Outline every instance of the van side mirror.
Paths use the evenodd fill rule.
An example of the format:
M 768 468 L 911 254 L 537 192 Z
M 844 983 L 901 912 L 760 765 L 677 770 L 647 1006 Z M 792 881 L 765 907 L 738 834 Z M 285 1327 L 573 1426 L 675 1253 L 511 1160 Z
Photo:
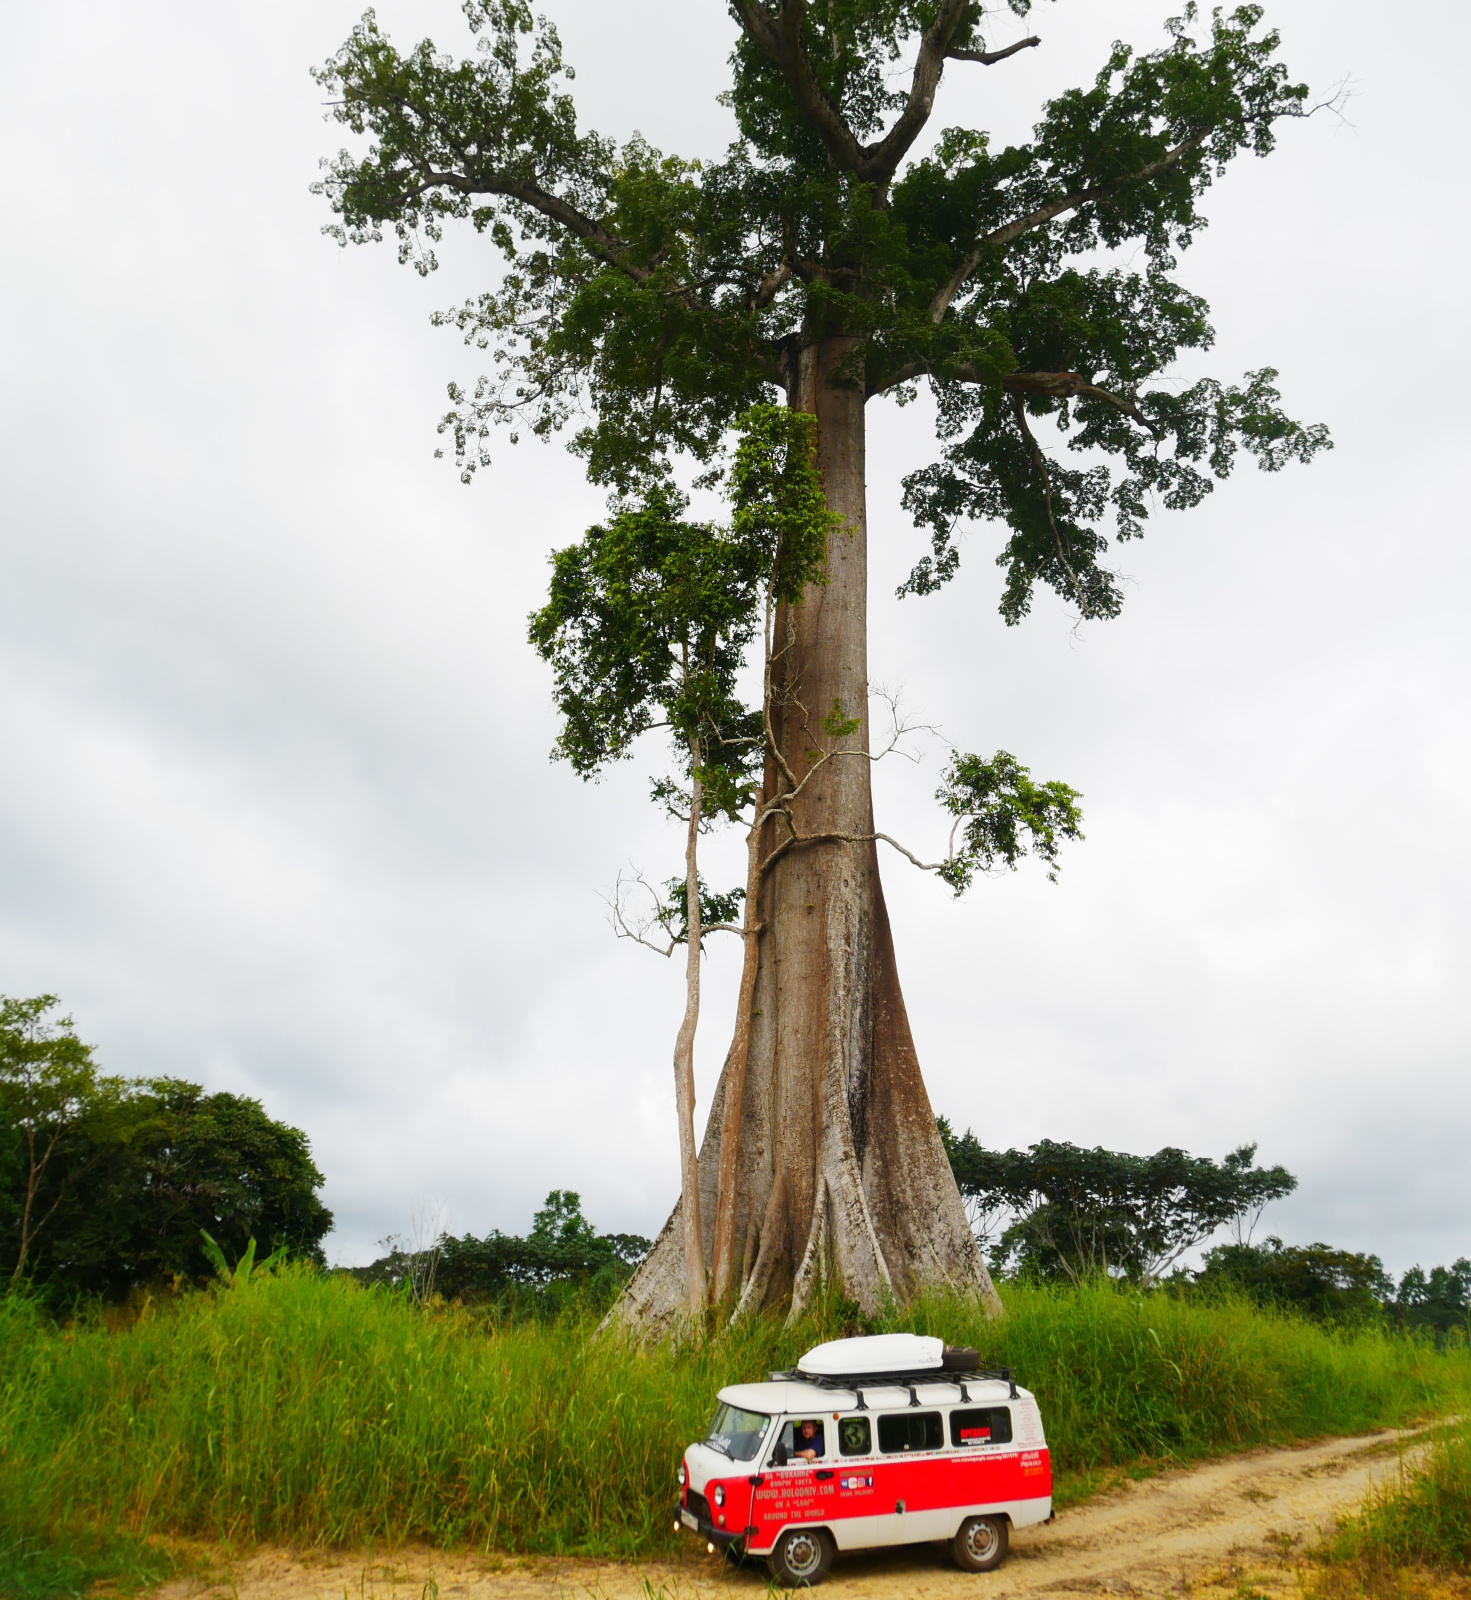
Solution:
M 788 1452 L 784 1443 L 779 1441 L 776 1445 L 773 1454 L 772 1461 L 775 1466 L 784 1467 L 788 1462 Z

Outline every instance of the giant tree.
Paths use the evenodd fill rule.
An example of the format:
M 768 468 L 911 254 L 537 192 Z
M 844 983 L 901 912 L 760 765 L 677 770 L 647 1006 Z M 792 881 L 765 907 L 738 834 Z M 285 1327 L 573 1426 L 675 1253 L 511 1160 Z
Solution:
M 1004 528 L 1002 617 L 1018 623 L 1042 583 L 1087 619 L 1116 615 L 1121 590 L 1105 563 L 1110 537 L 1137 538 L 1154 504 L 1196 505 L 1244 448 L 1270 470 L 1322 448 L 1325 434 L 1285 417 L 1268 367 L 1235 384 L 1171 381 L 1176 356 L 1212 342 L 1206 304 L 1171 275 L 1199 225 L 1204 192 L 1240 152 L 1270 153 L 1277 123 L 1307 109 L 1254 5 L 1201 22 L 1190 5 L 1152 53 L 1115 45 L 1092 83 L 1044 103 L 1031 140 L 996 150 L 978 129 L 931 126 L 943 73 L 994 68 L 1040 40 L 987 38 L 996 19 L 973 0 L 730 0 L 735 141 L 723 155 L 694 161 L 578 128 L 557 31 L 520 0 L 464 0 L 477 54 L 458 61 L 425 42 L 401 54 L 369 12 L 319 74 L 337 120 L 368 143 L 328 161 L 323 183 L 342 243 L 398 237 L 401 258 L 427 273 L 452 221 L 486 235 L 505 262 L 495 286 L 439 318 L 494 355 L 491 368 L 442 420 L 467 479 L 485 463 L 493 424 L 545 434 L 567 427 L 592 480 L 626 498 L 670 481 L 683 460 L 710 471 L 735 418 L 755 402 L 780 399 L 811 416 L 827 505 L 843 526 L 829 537 L 824 581 L 779 608 L 780 673 L 764 790 L 809 776 L 787 819 L 799 845 L 784 849 L 760 882 L 758 958 L 737 1022 L 742 1087 L 733 1105 L 731 1058 L 714 1097 L 699 1165 L 706 1253 L 727 1293 L 756 1278 L 767 1303 L 784 1297 L 817 1238 L 842 1289 L 865 1307 L 932 1283 L 991 1293 L 925 1094 L 904 1005 L 880 880 L 869 774 L 865 432 L 868 401 L 932 391 L 941 451 L 905 480 L 905 504 L 932 540 L 904 590 L 924 594 L 954 575 L 960 525 L 981 520 Z M 657 1324 L 684 1301 L 682 1232 L 675 1213 L 624 1298 L 627 1315 Z M 729 1226 L 715 1228 L 720 1171 L 736 1174 Z

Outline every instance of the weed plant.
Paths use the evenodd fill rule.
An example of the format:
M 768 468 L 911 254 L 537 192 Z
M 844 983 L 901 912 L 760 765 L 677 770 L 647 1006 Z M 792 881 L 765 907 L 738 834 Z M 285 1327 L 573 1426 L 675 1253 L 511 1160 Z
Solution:
M 466 1308 L 420 1308 L 402 1294 L 292 1265 L 276 1275 L 148 1306 L 126 1327 L 96 1317 L 60 1327 L 22 1297 L 0 1299 L 0 1526 L 56 1541 L 79 1527 L 247 1544 L 258 1539 L 309 1545 L 397 1544 L 409 1540 L 513 1551 L 653 1556 L 673 1543 L 674 1472 L 684 1445 L 705 1431 L 718 1387 L 791 1365 L 810 1344 L 841 1334 L 851 1307 L 824 1305 L 795 1330 L 768 1319 L 705 1338 L 641 1348 L 595 1333 L 595 1318 L 575 1309 L 554 1320 L 509 1323 Z M 1101 1284 L 1074 1290 L 1003 1285 L 1008 1316 L 988 1323 L 969 1302 L 929 1300 L 882 1324 L 973 1344 L 1039 1395 L 1062 1492 L 1075 1494 L 1097 1474 L 1145 1460 L 1182 1459 L 1307 1436 L 1352 1432 L 1456 1408 L 1471 1390 L 1471 1357 L 1383 1331 L 1337 1332 L 1246 1304 L 1143 1296 Z

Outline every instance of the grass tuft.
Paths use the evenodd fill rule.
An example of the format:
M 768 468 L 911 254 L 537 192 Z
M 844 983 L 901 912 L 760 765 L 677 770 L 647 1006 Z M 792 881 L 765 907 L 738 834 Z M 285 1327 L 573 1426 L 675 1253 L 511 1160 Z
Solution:
M 1465 1424 L 1433 1441 L 1426 1453 L 1373 1495 L 1358 1515 L 1345 1521 L 1319 1554 L 1325 1568 L 1313 1586 L 1323 1600 L 1340 1600 L 1359 1595 L 1385 1597 L 1431 1593 L 1441 1587 L 1436 1579 L 1471 1577 L 1471 1429 Z M 1471 1585 L 1456 1586 L 1464 1593 Z

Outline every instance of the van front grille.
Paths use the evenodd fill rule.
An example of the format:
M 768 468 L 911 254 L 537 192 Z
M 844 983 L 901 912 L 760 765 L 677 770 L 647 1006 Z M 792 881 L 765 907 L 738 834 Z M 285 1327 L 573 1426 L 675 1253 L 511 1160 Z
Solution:
M 686 1506 L 689 1511 L 707 1523 L 712 1521 L 709 1503 L 703 1494 L 690 1488 L 687 1492 Z

